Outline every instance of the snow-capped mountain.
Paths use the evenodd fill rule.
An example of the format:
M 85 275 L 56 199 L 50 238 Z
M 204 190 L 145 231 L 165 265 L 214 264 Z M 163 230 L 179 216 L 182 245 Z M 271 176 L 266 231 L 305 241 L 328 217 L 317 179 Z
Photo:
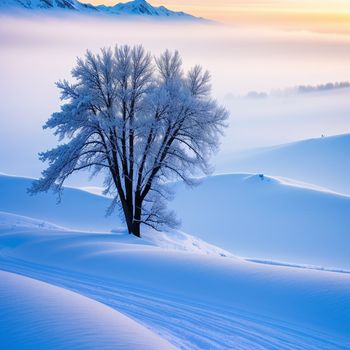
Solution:
M 113 6 L 100 5 L 96 6 L 83 3 L 77 0 L 0 0 L 0 8 L 7 9 L 47 10 L 71 10 L 83 13 L 97 13 L 124 16 L 140 16 L 163 17 L 170 17 L 186 19 L 200 19 L 189 14 L 182 12 L 178 12 L 170 10 L 163 6 L 156 7 L 144 0 L 136 0 L 124 3 L 118 3 Z
M 135 0 L 129 2 L 123 3 L 119 3 L 115 5 L 110 7 L 102 5 L 96 7 L 102 10 L 111 13 L 119 14 L 136 15 L 161 16 L 168 16 L 166 17 L 173 16 L 191 16 L 183 12 L 178 12 L 172 11 L 164 7 L 165 6 L 155 7 L 144 0 Z
M 63 9 L 81 11 L 81 12 L 88 11 L 97 11 L 96 7 L 92 5 L 82 3 L 76 0 L 0 0 L 0 7 L 7 8 L 21 8 L 34 10 L 39 9 Z

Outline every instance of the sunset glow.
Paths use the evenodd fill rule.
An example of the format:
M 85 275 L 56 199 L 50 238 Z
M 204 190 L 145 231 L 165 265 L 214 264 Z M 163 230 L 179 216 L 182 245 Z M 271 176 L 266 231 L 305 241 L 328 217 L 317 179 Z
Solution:
M 246 1 L 236 0 L 193 0 L 184 2 L 173 0 L 149 0 L 151 4 L 157 6 L 164 5 L 171 9 L 188 12 L 194 15 L 203 17 L 228 23 L 243 25 L 251 25 L 278 26 L 287 29 L 312 30 L 320 31 L 350 33 L 350 5 L 349 1 L 339 0 L 308 0 L 302 1 L 298 0 L 294 1 L 290 0 L 250 0 Z M 101 4 L 112 5 L 120 1 L 114 0 L 85 0 L 94 4 Z

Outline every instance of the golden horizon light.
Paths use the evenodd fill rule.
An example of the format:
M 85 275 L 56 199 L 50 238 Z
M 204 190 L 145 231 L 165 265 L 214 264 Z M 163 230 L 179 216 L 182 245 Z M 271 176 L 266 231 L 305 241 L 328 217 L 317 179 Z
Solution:
M 163 5 L 172 10 L 182 11 L 209 19 L 235 25 L 264 26 L 275 26 L 287 29 L 310 30 L 339 33 L 350 34 L 350 1 L 346 0 L 269 0 L 249 0 L 245 1 L 237 0 L 190 0 L 185 2 L 173 0 L 148 0 L 152 5 L 157 6 Z M 83 0 L 94 5 L 104 4 L 107 5 L 113 5 L 119 2 L 127 2 L 127 0 Z

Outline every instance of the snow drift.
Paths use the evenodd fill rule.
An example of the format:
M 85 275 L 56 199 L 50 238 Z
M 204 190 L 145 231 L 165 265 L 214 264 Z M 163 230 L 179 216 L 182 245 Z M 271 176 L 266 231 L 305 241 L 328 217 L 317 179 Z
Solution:
M 64 289 L 26 277 L 11 273 L 0 271 L 1 282 L 0 287 L 0 342 L 3 349 L 34 349 L 38 350 L 71 349 L 109 349 L 130 350 L 147 349 L 151 350 L 158 349 L 176 349 L 165 341 L 134 321 L 118 312 L 100 303 Z
M 350 241 L 350 198 L 329 192 L 310 189 L 294 182 L 266 176 L 243 174 L 206 177 L 201 185 L 192 189 L 180 184 L 176 186 L 175 199 L 170 204 L 182 221 L 182 229 L 195 235 L 201 239 L 234 254 L 246 257 L 281 261 L 299 264 L 310 264 L 329 268 L 350 269 L 350 254 L 348 248 Z M 31 179 L 7 176 L 0 176 L 0 210 L 37 219 L 78 230 L 99 231 L 124 230 L 123 224 L 118 218 L 116 213 L 106 219 L 105 211 L 109 204 L 108 198 L 70 188 L 64 190 L 61 203 L 57 205 L 57 197 L 51 193 L 29 196 L 25 190 L 31 185 Z M 181 232 L 171 234 L 148 234 L 148 238 L 156 237 L 156 245 L 173 247 L 177 246 L 187 250 L 207 251 L 216 254 L 230 255 L 225 252 Z
M 350 275 L 346 273 L 338 273 L 250 263 L 240 259 L 217 257 L 186 253 L 155 247 L 128 235 L 97 234 L 62 231 L 55 229 L 26 227 L 26 218 L 20 226 L 21 218 L 16 216 L 15 226 L 12 218 L 2 214 L 5 224 L 1 226 L 0 243 L 0 268 L 34 278 L 69 289 L 101 302 L 123 313 L 149 328 L 181 349 L 277 349 L 340 350 L 349 349 Z M 81 310 L 81 306 L 91 302 L 83 299 L 60 298 L 68 294 L 60 290 L 51 292 L 47 287 L 48 294 L 43 300 L 44 306 L 50 299 L 52 314 L 42 309 L 41 313 L 55 324 L 61 324 L 60 315 L 64 315 L 72 300 L 76 306 L 71 308 L 72 321 L 68 321 L 67 328 L 73 323 L 76 312 L 83 312 L 83 321 L 78 331 L 83 334 L 85 325 L 95 333 L 101 328 L 94 329 L 94 323 L 105 319 L 109 311 L 95 304 L 91 310 Z M 15 297 L 10 302 L 10 315 L 25 315 L 24 306 L 18 305 L 15 300 L 25 298 L 29 310 L 27 321 L 36 316 L 31 312 L 39 305 L 29 300 L 39 294 L 33 293 L 30 281 L 27 296 L 23 289 L 13 287 Z M 113 313 L 111 326 L 107 323 L 101 333 L 112 337 L 112 341 L 120 341 L 119 332 L 109 333 L 120 317 Z M 55 318 L 59 303 L 57 297 L 62 299 L 62 313 Z M 11 285 L 23 287 L 27 285 L 16 279 Z M 95 315 L 94 309 L 99 311 L 94 320 L 89 319 L 91 314 Z M 155 345 L 154 349 L 166 349 Z
M 131 242 L 176 250 L 208 255 L 232 257 L 232 254 L 225 250 L 210 244 L 198 238 L 178 230 L 171 230 L 168 232 L 160 232 L 145 228 L 141 239 L 135 239 L 134 236 L 128 234 L 125 228 L 119 229 L 114 229 L 110 232 L 106 233 L 95 233 L 97 238 L 103 237 L 113 246 L 115 239 L 119 240 L 125 240 L 129 243 Z M 14 230 L 19 231 L 25 236 L 30 236 L 30 229 L 34 232 L 43 232 L 44 236 L 47 232 L 44 230 L 48 230 L 52 236 L 55 231 L 68 235 L 72 230 L 41 220 L 34 219 L 29 217 L 13 214 L 0 211 L 0 233 Z M 79 235 L 80 231 L 73 231 Z
M 175 200 L 170 204 L 182 220 L 182 228 L 187 231 L 209 242 L 241 256 L 262 258 L 297 263 L 317 265 L 325 267 L 350 269 L 350 254 L 348 248 L 350 244 L 350 197 L 340 195 L 325 191 L 319 191 L 289 180 L 261 175 L 235 174 L 204 178 L 201 185 L 192 189 L 181 184 L 177 186 Z
M 65 188 L 61 198 L 61 202 L 58 204 L 58 196 L 52 193 L 44 194 L 39 194 L 35 196 L 30 196 L 27 192 L 33 180 L 28 178 L 0 175 L 0 211 L 6 211 L 12 213 L 50 222 L 73 229 L 90 230 L 98 231 L 115 229 L 121 225 L 121 221 L 114 215 L 106 218 L 105 214 L 110 202 L 108 198 L 91 194 L 74 188 Z
M 218 165 L 218 171 L 225 172 L 244 172 L 272 174 L 278 176 L 282 176 L 324 187 L 337 192 L 350 195 L 350 164 L 349 160 L 350 140 L 350 134 L 344 134 L 335 136 L 310 139 L 295 142 L 259 150 L 259 149 L 248 152 L 244 152 L 228 157 Z

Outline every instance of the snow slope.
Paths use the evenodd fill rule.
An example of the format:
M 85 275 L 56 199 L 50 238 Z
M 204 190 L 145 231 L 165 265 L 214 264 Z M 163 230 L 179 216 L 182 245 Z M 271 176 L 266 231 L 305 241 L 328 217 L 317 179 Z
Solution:
M 227 175 L 208 177 L 197 187 L 190 189 L 180 184 L 177 185 L 175 199 L 170 204 L 182 221 L 182 229 L 195 235 L 198 239 L 179 231 L 174 231 L 170 234 L 145 232 L 145 237 L 149 242 L 158 246 L 168 247 L 217 255 L 230 255 L 227 251 L 233 254 L 251 258 L 312 265 L 338 269 L 350 269 L 350 254 L 348 249 L 350 242 L 350 198 L 329 192 L 314 190 L 293 182 L 271 177 L 246 174 Z M 123 224 L 118 218 L 117 213 L 105 219 L 105 212 L 110 199 L 68 187 L 64 190 L 61 203 L 57 205 L 57 197 L 52 194 L 42 194 L 31 197 L 25 192 L 31 183 L 31 179 L 8 176 L 0 176 L 0 211 L 26 216 L 65 227 L 87 231 L 124 231 Z
M 217 166 L 217 171 L 225 173 L 239 172 L 258 173 L 263 173 L 278 176 L 282 176 L 317 185 L 330 189 L 334 191 L 350 195 L 350 134 L 345 134 L 336 136 L 315 138 L 269 148 L 231 156 Z
M 117 211 L 110 216 L 106 217 L 106 210 L 110 204 L 110 200 L 106 197 L 92 194 L 82 190 L 71 188 L 65 188 L 61 198 L 61 202 L 58 202 L 58 198 L 56 194 L 50 193 L 31 196 L 27 193 L 27 189 L 31 186 L 33 179 L 3 175 L 0 174 L 0 212 L 7 212 L 7 215 L 0 215 L 0 225 L 7 225 L 9 220 L 14 227 L 21 227 L 25 221 L 25 227 L 31 226 L 36 229 L 53 227 L 60 230 L 65 230 L 67 227 L 74 230 L 80 230 L 98 232 L 112 232 L 116 235 L 125 233 L 125 224 L 119 219 Z M 145 228 L 143 234 L 143 238 L 150 244 L 162 247 L 188 251 L 204 254 L 223 255 L 228 256 L 232 254 L 225 250 L 209 244 L 198 238 L 177 230 L 172 230 L 167 233 L 162 232 L 158 232 Z
M 134 321 L 118 312 L 102 304 L 67 290 L 32 279 L 11 273 L 0 271 L 0 342 L 2 349 L 46 349 L 107 349 L 134 350 L 143 349 L 176 349 L 165 341 Z
M 4 211 L 54 223 L 61 226 L 66 226 L 72 229 L 91 230 L 99 231 L 100 230 L 109 230 L 118 228 L 121 224 L 116 214 L 106 218 L 105 214 L 110 202 L 107 198 L 91 194 L 84 191 L 71 188 L 66 188 L 62 195 L 61 201 L 59 204 L 57 195 L 50 193 L 31 196 L 27 193 L 27 189 L 31 186 L 33 179 L 12 176 L 0 175 L 0 211 Z
M 193 234 L 210 243 L 223 247 L 237 255 L 295 263 L 316 265 L 325 267 L 350 269 L 350 203 L 350 197 L 336 194 L 330 192 L 314 190 L 289 180 L 272 177 L 247 174 L 232 174 L 205 178 L 200 186 L 193 188 L 187 188 L 181 184 L 177 186 L 175 200 L 169 204 L 182 220 L 182 229 Z
M 11 224 L 11 217 L 7 217 L 0 233 L 0 269 L 24 275 L 66 288 L 101 302 L 123 313 L 152 330 L 160 336 L 179 348 L 193 350 L 214 349 L 319 350 L 350 350 L 349 318 L 350 306 L 350 275 L 346 273 L 337 273 L 251 263 L 235 258 L 227 258 L 185 253 L 151 246 L 127 235 L 115 235 L 87 234 L 67 231 L 61 232 L 55 229 L 26 227 L 26 220 L 18 227 Z M 54 310 L 59 303 L 56 295 L 67 295 L 61 289 L 52 293 L 49 288 L 47 298 L 42 301 L 45 306 L 49 298 Z M 19 323 L 23 314 L 21 306 L 16 307 L 16 298 L 11 299 L 11 311 L 7 318 L 19 316 Z M 90 301 L 78 299 L 72 312 L 83 311 L 90 315 L 90 310 L 80 310 L 81 305 Z M 98 323 L 100 310 L 93 321 L 87 316 L 78 332 L 84 332 L 84 324 Z M 38 293 L 30 292 L 27 298 L 23 289 L 9 287 L 27 300 Z M 31 312 L 38 304 L 26 303 L 30 308 L 28 320 L 36 316 Z M 57 320 L 51 312 L 47 317 L 54 323 L 61 323 L 60 313 Z M 72 299 L 63 298 L 63 314 Z M 106 333 L 112 337 L 108 323 L 104 323 Z M 101 310 L 101 318 L 108 317 Z M 16 279 L 12 283 L 23 283 Z M 165 349 L 157 346 L 153 349 Z
M 216 246 L 209 244 L 198 238 L 177 230 L 170 230 L 167 232 L 160 232 L 152 230 L 153 229 L 144 228 L 142 235 L 142 239 L 136 239 L 128 234 L 125 228 L 121 228 L 113 231 L 104 233 L 98 232 L 96 238 L 104 237 L 112 246 L 115 240 L 125 240 L 128 242 L 137 242 L 146 245 L 150 245 L 158 247 L 207 255 L 224 256 L 230 257 L 232 254 Z M 29 217 L 14 214 L 0 211 L 0 232 L 11 230 L 21 231 L 23 235 L 27 235 L 29 230 L 36 232 L 44 231 L 46 235 L 46 230 L 50 230 L 52 235 L 56 231 L 68 235 L 72 230 L 41 220 L 33 219 Z M 80 231 L 73 231 L 79 235 Z
M 64 289 L 29 278 L 11 273 L 0 271 L 0 344 L 3 349 L 100 349 L 175 349 L 169 343 L 129 318 L 114 310 L 100 303 Z

